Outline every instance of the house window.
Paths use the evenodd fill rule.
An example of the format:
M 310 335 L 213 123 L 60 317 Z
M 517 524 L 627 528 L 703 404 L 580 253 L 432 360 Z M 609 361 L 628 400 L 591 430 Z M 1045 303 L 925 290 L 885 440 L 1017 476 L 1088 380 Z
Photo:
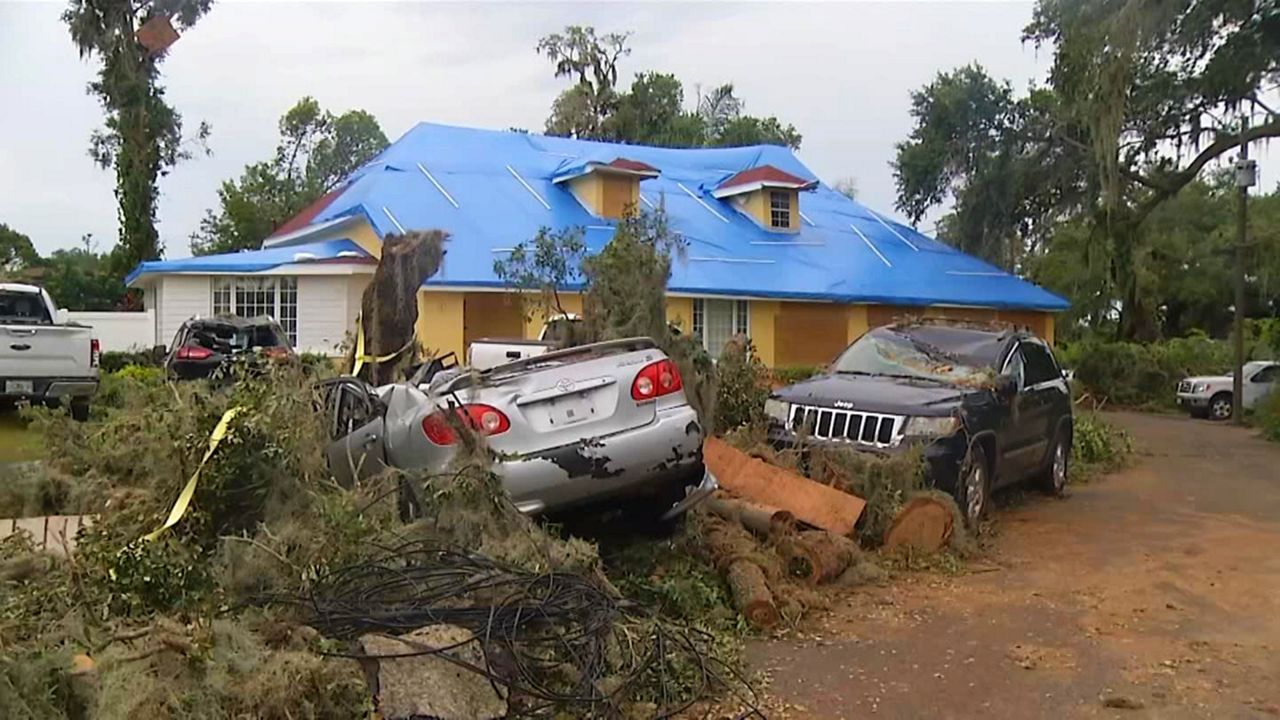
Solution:
M 698 338 L 713 357 L 718 357 L 727 343 L 736 335 L 747 335 L 749 331 L 749 305 L 747 300 L 731 300 L 695 299 L 693 309 L 692 334 Z
M 291 345 L 297 346 L 297 277 L 242 276 L 238 277 L 214 277 L 212 288 L 212 310 L 215 315 L 233 315 L 244 317 L 268 316 L 276 320 L 285 332 Z
M 791 193 L 780 191 L 770 191 L 770 227 L 780 229 L 790 229 L 792 225 L 791 220 Z

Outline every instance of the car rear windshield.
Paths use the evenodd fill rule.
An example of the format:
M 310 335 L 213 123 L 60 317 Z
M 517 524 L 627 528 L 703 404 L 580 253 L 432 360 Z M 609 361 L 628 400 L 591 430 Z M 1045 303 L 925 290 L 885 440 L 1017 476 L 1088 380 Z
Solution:
M 223 354 L 243 352 L 260 348 L 285 347 L 289 344 L 279 329 L 273 325 L 267 324 L 238 326 L 223 324 L 203 324 L 192 326 L 188 342 Z
M 39 294 L 28 292 L 20 292 L 9 290 L 2 290 L 0 294 L 0 322 L 11 324 L 51 325 L 53 320 L 49 315 L 47 308 Z
M 989 382 L 994 376 L 994 371 L 990 366 L 978 362 L 976 358 L 962 356 L 946 348 L 937 346 L 911 334 L 888 328 L 878 328 L 866 334 L 842 353 L 832 368 L 838 373 L 924 379 L 950 384 L 968 385 Z

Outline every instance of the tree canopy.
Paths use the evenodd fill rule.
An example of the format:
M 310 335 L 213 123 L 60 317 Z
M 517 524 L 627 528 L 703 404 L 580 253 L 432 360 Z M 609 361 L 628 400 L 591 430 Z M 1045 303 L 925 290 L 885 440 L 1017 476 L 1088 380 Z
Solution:
M 540 40 L 535 49 L 555 63 L 555 77 L 568 77 L 575 82 L 555 99 L 545 126 L 547 134 L 597 140 L 675 147 L 728 146 L 775 144 L 798 149 L 803 136 L 792 126 L 774 117 L 757 117 L 744 114 L 745 103 L 736 96 L 732 83 L 724 84 L 696 97 L 693 109 L 686 109 L 683 83 L 674 75 L 650 71 L 638 73 L 627 90 L 619 87 L 619 61 L 631 53 L 627 43 L 632 33 L 597 34 L 593 27 L 570 26 L 560 33 L 549 34 Z
M 207 211 L 198 231 L 191 236 L 191 250 L 196 256 L 257 248 L 266 237 L 308 205 L 335 188 L 352 172 L 386 147 L 388 141 L 376 119 L 364 110 L 350 110 L 339 116 L 324 110 L 313 97 L 304 97 L 279 120 L 280 141 L 271 160 L 247 165 L 238 179 L 224 181 L 218 191 L 219 208 Z
M 14 278 L 38 262 L 39 257 L 29 237 L 11 228 L 7 224 L 0 223 L 0 280 Z
M 140 262 L 159 257 L 163 251 L 155 225 L 159 178 L 192 153 L 191 140 L 202 145 L 209 135 L 209 127 L 202 122 L 193 138 L 184 138 L 182 117 L 165 99 L 159 76 L 166 50 L 151 51 L 137 38 L 137 30 L 149 20 L 166 18 L 178 31 L 187 30 L 209 11 L 213 0 L 154 0 L 148 3 L 131 0 L 71 0 L 62 17 L 82 58 L 96 57 L 100 64 L 97 79 L 89 83 L 89 92 L 99 98 L 105 112 L 104 127 L 91 135 L 89 155 L 102 167 L 115 169 L 120 233 L 112 263 L 121 276 Z
M 1045 87 L 1034 87 L 1021 96 L 974 65 L 943 73 L 911 97 L 915 128 L 899 147 L 894 165 L 900 208 L 916 221 L 950 197 L 954 211 L 939 224 L 944 240 L 1013 269 L 1023 268 L 1058 242 L 1074 249 L 1096 274 L 1086 285 L 1107 299 L 1101 305 L 1119 312 L 1118 334 L 1129 339 L 1150 339 L 1159 334 L 1163 308 L 1144 264 L 1152 253 L 1154 213 L 1197 179 L 1204 170 L 1230 158 L 1242 141 L 1280 136 L 1280 118 L 1266 110 L 1259 96 L 1280 79 L 1280 0 L 1243 3 L 1231 0 L 1040 0 L 1023 38 L 1052 47 L 1055 58 Z M 1252 113 L 1263 119 L 1242 132 L 1241 118 Z

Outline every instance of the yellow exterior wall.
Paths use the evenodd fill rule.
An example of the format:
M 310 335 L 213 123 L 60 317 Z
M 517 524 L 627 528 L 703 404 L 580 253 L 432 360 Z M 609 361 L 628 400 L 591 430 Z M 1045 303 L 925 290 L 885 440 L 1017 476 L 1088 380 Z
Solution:
M 774 364 L 778 367 L 825 365 L 837 356 L 848 344 L 847 338 L 849 321 L 844 306 L 830 303 L 802 302 L 782 302 L 775 321 L 774 354 Z
M 1000 311 L 978 308 L 923 308 L 879 305 L 845 305 L 828 303 L 754 300 L 750 301 L 749 334 L 760 358 L 768 367 L 787 367 L 825 365 L 870 328 L 888 324 L 905 317 L 940 317 L 971 320 L 993 320 L 1026 326 L 1052 345 L 1055 331 L 1053 314 L 1033 311 Z M 422 348 L 435 353 L 455 352 L 463 359 L 469 342 L 482 337 L 514 337 L 537 338 L 544 322 L 540 312 L 525 320 L 516 296 L 498 292 L 470 293 L 419 290 L 417 335 Z M 686 333 L 692 330 L 693 297 L 667 298 L 667 321 L 678 322 Z M 578 293 L 563 293 L 560 300 L 568 313 L 582 314 L 582 297 Z
M 791 211 L 791 224 L 789 229 L 794 231 L 799 230 L 801 221 L 799 214 L 799 191 L 792 191 L 764 188 L 764 189 L 747 193 L 740 202 L 740 207 L 759 222 L 763 227 L 771 228 L 770 197 L 771 192 L 788 192 Z
M 431 291 L 418 289 L 418 318 L 416 328 L 419 345 L 428 353 L 439 355 L 450 352 L 456 352 L 460 361 L 465 361 L 466 345 L 464 339 L 465 326 L 464 293 Z
M 633 207 L 639 202 L 639 180 L 636 176 L 622 175 L 602 175 L 602 196 L 599 214 L 604 217 L 616 219 L 621 218 Z
M 570 188 L 582 203 L 594 214 L 600 217 L 617 219 L 623 217 L 629 208 L 639 202 L 639 178 L 633 175 L 613 174 L 595 171 L 569 181 Z
M 777 359 L 777 321 L 782 303 L 775 301 L 762 301 L 754 300 L 749 302 L 749 335 L 759 357 L 764 364 L 770 367 L 774 367 Z
M 668 297 L 666 304 L 666 317 L 668 322 L 679 326 L 684 333 L 691 333 L 693 318 L 693 298 L 681 297 Z
M 846 343 L 849 344 L 858 339 L 870 329 L 868 318 L 868 306 L 864 305 L 848 305 L 846 311 Z
M 463 337 L 464 345 L 469 346 L 474 340 L 484 338 L 522 338 L 525 330 L 525 321 L 519 297 L 510 293 L 484 292 L 464 294 L 464 330 Z
M 535 309 L 525 321 L 524 330 L 524 338 L 529 339 L 537 339 L 540 334 L 546 319 L 541 311 Z M 560 293 L 560 303 L 563 307 L 565 312 L 581 316 L 583 312 L 582 296 L 577 293 Z

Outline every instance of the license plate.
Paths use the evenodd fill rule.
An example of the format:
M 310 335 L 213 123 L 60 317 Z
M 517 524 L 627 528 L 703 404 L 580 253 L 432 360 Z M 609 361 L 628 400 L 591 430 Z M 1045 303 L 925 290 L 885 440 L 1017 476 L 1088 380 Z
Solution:
M 548 402 L 548 407 L 552 424 L 556 426 L 566 426 L 590 419 L 595 413 L 594 407 L 585 396 L 581 395 L 557 398 Z
M 34 393 L 34 385 L 33 381 L 27 380 L 8 380 L 5 384 L 5 388 L 6 394 L 17 395 L 29 395 Z

